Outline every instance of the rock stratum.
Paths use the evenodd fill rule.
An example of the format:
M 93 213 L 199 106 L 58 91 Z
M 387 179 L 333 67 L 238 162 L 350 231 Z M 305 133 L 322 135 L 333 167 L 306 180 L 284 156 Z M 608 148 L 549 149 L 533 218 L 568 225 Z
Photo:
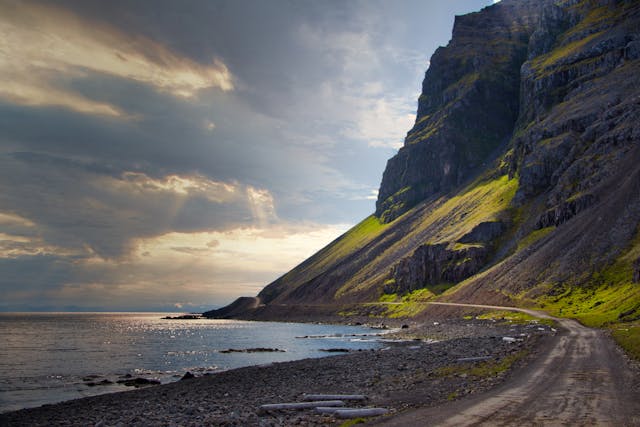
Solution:
M 263 289 L 256 298 L 240 300 L 228 308 L 209 312 L 205 316 L 262 319 L 314 318 L 324 314 L 405 317 L 418 316 L 431 309 L 421 302 L 432 300 L 537 307 L 599 326 L 608 322 L 636 322 L 640 317 L 640 28 L 640 2 L 629 0 L 504 0 L 477 13 L 456 17 L 450 44 L 435 51 L 423 83 L 416 120 L 401 149 L 390 159 L 384 172 L 375 213 L 323 249 Z

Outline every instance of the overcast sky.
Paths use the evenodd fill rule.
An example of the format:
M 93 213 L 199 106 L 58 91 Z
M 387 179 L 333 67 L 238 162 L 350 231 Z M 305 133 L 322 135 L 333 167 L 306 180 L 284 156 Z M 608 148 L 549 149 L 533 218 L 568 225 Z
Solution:
M 478 10 L 493 0 L 241 1 L 89 0 L 40 2 L 0 0 L 0 291 L 0 311 L 53 310 L 173 310 L 198 311 L 223 305 L 242 295 L 255 295 L 259 290 L 373 212 L 376 194 L 387 159 L 395 154 L 414 120 L 421 82 L 432 52 L 450 39 L 454 15 Z

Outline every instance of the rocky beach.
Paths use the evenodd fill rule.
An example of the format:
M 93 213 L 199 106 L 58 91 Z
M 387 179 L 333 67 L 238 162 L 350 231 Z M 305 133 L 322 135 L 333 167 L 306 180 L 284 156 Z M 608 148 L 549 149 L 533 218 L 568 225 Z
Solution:
M 388 409 L 387 417 L 412 408 L 432 406 L 489 389 L 499 384 L 515 370 L 522 369 L 558 332 L 551 326 L 534 321 L 518 322 L 502 319 L 452 319 L 410 324 L 399 332 L 385 337 L 385 346 L 377 350 L 355 351 L 336 356 L 248 367 L 183 380 L 168 384 L 86 398 L 7 413 L 0 415 L 0 426 L 196 426 L 205 425 L 228 426 L 306 426 L 339 425 L 344 421 L 330 414 L 318 414 L 314 409 L 266 411 L 260 409 L 260 405 L 302 401 L 305 394 L 359 394 L 367 396 L 365 401 L 345 402 L 348 407 L 375 407 Z

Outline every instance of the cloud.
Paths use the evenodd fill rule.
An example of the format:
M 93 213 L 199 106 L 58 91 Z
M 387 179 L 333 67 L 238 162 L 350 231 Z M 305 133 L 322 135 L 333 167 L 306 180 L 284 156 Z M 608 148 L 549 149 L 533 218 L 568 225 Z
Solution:
M 356 120 L 352 126 L 344 130 L 343 136 L 364 140 L 372 147 L 386 147 L 397 149 L 401 147 L 407 130 L 411 128 L 415 119 L 415 108 L 413 104 L 409 105 L 406 99 L 381 96 L 379 97 L 372 96 L 353 100 L 356 116 Z
M 354 28 L 342 31 L 321 26 L 301 25 L 298 30 L 300 44 L 320 55 L 326 67 L 339 70 L 338 74 L 324 81 L 314 95 L 314 102 L 333 107 L 324 109 L 333 115 L 324 120 L 341 124 L 340 134 L 347 138 L 366 142 L 369 147 L 379 147 L 396 149 L 401 146 L 405 135 L 415 119 L 415 100 L 418 94 L 418 86 L 413 90 L 399 90 L 394 79 L 399 77 L 394 72 L 401 75 L 412 74 L 416 84 L 424 70 L 425 55 L 409 49 L 398 49 L 386 44 L 384 38 L 374 29 L 377 22 L 365 19 L 362 23 Z M 390 59 L 395 66 L 389 66 Z
M 276 220 L 273 198 L 267 190 L 234 182 L 220 182 L 197 174 L 179 175 L 175 174 L 153 177 L 144 173 L 128 171 L 113 175 L 82 162 L 68 160 L 50 156 L 19 153 L 0 157 L 0 206 L 10 207 L 11 211 L 0 210 L 0 223 L 7 224 L 5 240 L 22 243 L 26 237 L 32 245 L 37 243 L 40 247 L 55 246 L 58 253 L 76 252 L 108 258 L 119 258 L 127 255 L 133 247 L 132 242 L 139 238 L 146 238 L 161 235 L 170 231 L 193 232 L 204 230 L 225 230 L 240 226 L 269 223 Z M 13 244 L 11 251 L 18 251 L 19 247 Z M 12 185 L 19 181 L 20 186 Z
M 64 9 L 51 5 L 9 0 L 0 0 L 3 12 L 0 16 L 0 78 L 4 81 L 0 88 L 0 97 L 17 104 L 33 106 L 58 106 L 82 113 L 121 117 L 129 116 L 120 107 L 97 99 L 92 99 L 74 90 L 72 82 L 85 79 L 94 74 L 108 75 L 149 85 L 162 92 L 185 98 L 192 97 L 202 89 L 215 88 L 228 92 L 234 88 L 233 78 L 227 66 L 218 58 L 213 58 L 210 64 L 204 65 L 190 59 L 149 38 L 128 34 L 106 24 L 88 21 Z
M 72 260 L 62 257 L 24 255 L 11 261 L 11 268 L 6 270 L 14 273 L 0 275 L 0 286 L 3 290 L 3 300 L 0 304 L 0 309 L 25 299 L 40 301 L 46 299 L 51 308 L 73 305 L 81 307 L 115 307 L 133 310 L 143 307 L 169 307 L 177 302 L 189 307 L 189 301 L 200 301 L 200 306 L 210 307 L 226 304 L 240 295 L 254 295 L 267 283 L 278 277 L 344 232 L 349 226 L 344 224 L 330 225 L 308 224 L 281 224 L 264 228 L 254 227 L 233 229 L 228 231 L 183 233 L 170 232 L 159 236 L 136 239 L 130 256 L 120 259 L 107 259 L 89 256 Z M 5 259 L 0 258 L 0 267 L 7 267 Z
M 131 309 L 225 303 L 240 295 L 250 295 L 332 239 L 372 211 L 380 175 L 409 128 L 429 52 L 449 37 L 454 5 L 458 14 L 481 0 L 464 2 L 370 1 L 291 4 L 286 0 L 250 2 L 169 1 L 105 2 L 97 0 L 59 0 L 52 2 L 0 0 L 0 194 L 0 285 L 4 291 L 0 308 L 48 300 L 58 308 L 68 307 Z M 432 41 L 431 32 L 443 34 L 441 41 Z

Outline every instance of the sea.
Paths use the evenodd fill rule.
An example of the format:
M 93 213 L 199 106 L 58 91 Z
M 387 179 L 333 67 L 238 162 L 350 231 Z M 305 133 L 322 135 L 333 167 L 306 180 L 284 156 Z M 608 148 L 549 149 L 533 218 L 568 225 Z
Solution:
M 132 388 L 117 382 L 129 378 L 145 378 L 167 383 L 179 380 L 187 371 L 198 376 L 250 365 L 257 365 L 340 354 L 337 350 L 370 350 L 381 346 L 381 331 L 363 326 L 354 326 L 205 319 L 163 319 L 168 313 L 0 313 L 0 413 L 94 395 L 127 390 Z M 254 349 L 276 349 L 281 351 L 250 351 Z

